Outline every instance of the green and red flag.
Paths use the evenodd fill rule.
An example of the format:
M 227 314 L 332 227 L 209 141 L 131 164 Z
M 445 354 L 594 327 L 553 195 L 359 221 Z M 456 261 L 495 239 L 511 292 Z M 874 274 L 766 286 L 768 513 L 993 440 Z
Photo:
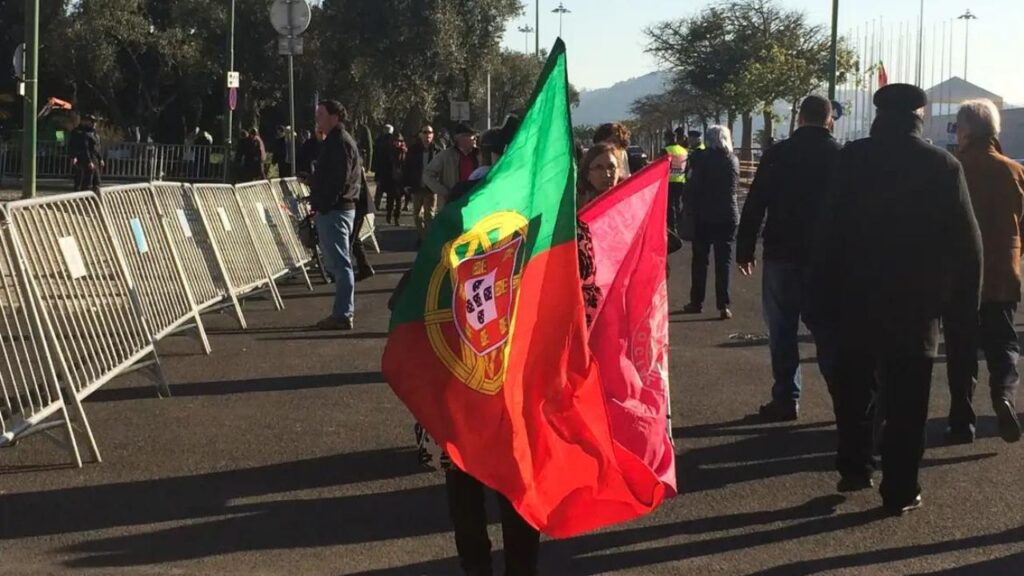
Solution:
M 638 517 L 654 509 L 665 496 L 665 487 L 648 465 L 614 440 L 598 369 L 590 353 L 578 268 L 575 181 L 565 48 L 559 39 L 544 68 L 530 106 L 505 154 L 472 193 L 446 206 L 430 228 L 405 287 L 397 296 L 383 363 L 384 377 L 417 419 L 447 452 L 455 465 L 506 496 L 526 521 L 553 537 L 567 537 Z

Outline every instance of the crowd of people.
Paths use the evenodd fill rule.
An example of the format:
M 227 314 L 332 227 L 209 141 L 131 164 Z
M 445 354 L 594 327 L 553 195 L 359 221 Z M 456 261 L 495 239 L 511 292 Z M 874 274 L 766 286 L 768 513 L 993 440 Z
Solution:
M 798 330 L 801 321 L 809 328 L 817 348 L 817 362 L 833 401 L 837 427 L 837 491 L 846 492 L 872 488 L 881 453 L 883 509 L 897 516 L 921 506 L 920 466 L 932 371 L 942 329 L 945 333 L 951 401 L 947 439 L 954 443 L 973 442 L 977 420 L 972 401 L 979 369 L 975 350 L 982 349 L 988 364 L 990 396 L 1002 438 L 1013 443 L 1022 436 L 1015 406 L 1019 349 L 1013 318 L 1020 298 L 1021 225 L 1024 220 L 1024 167 L 999 153 L 999 110 L 989 101 L 965 101 L 958 114 L 959 151 L 956 156 L 927 143 L 921 135 L 925 93 L 915 86 L 895 84 L 880 89 L 873 98 L 879 113 L 868 138 L 841 146 L 832 135 L 833 111 L 829 100 L 811 95 L 801 104 L 796 132 L 764 153 L 741 212 L 738 205 L 739 166 L 728 127 L 714 125 L 703 132 L 679 129 L 665 135 L 670 168 L 668 232 L 676 249 L 689 240 L 692 248 L 690 297 L 683 313 L 702 313 L 711 252 L 714 256 L 716 306 L 723 321 L 731 318 L 730 277 L 734 258 L 743 277 L 754 275 L 758 240 L 763 243 L 762 306 L 768 328 L 772 378 L 770 400 L 757 411 L 766 423 L 798 420 L 801 386 Z M 356 142 L 344 128 L 344 107 L 326 100 L 317 108 L 318 143 L 315 156 L 308 151 L 299 155 L 300 176 L 310 183 L 322 248 L 338 286 L 331 315 L 319 324 L 322 329 L 351 329 L 354 324 L 354 267 L 351 254 L 359 217 L 383 208 L 388 222 L 397 225 L 407 204 L 412 203 L 416 229 L 422 237 L 439 208 L 471 192 L 511 141 L 519 122 L 514 118 L 480 135 L 470 126 L 457 125 L 451 148 L 438 146 L 431 124 L 423 124 L 411 146 L 389 126 L 375 145 L 376 200 L 370 195 Z M 448 496 L 458 552 L 467 574 L 490 574 L 490 544 L 486 531 L 482 484 L 457 469 L 447 470 Z M 620 124 L 607 124 L 596 131 L 593 143 L 578 154 L 577 206 L 581 207 L 629 177 L 629 132 Z M 509 574 L 536 574 L 539 535 L 504 501 L 502 511 Z M 580 239 L 581 288 L 587 301 L 586 238 Z

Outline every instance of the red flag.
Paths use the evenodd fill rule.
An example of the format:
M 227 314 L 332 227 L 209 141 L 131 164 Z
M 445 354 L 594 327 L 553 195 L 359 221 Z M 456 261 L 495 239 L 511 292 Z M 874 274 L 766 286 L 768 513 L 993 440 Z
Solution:
M 888 83 L 888 77 L 883 62 L 880 62 L 878 76 L 879 88 L 886 86 Z
M 666 222 L 669 161 L 665 157 L 592 202 L 580 212 L 579 219 L 589 227 L 593 245 L 597 284 L 602 296 L 591 326 L 589 341 L 592 353 L 598 364 L 614 439 L 648 465 L 672 496 L 676 491 L 674 451 L 667 423 L 669 404 L 668 369 L 668 316 L 666 279 L 667 239 Z

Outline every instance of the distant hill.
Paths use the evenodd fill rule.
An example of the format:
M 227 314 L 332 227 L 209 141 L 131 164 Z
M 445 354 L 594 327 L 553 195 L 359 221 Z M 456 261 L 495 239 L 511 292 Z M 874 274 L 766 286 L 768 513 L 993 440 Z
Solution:
M 582 91 L 580 95 L 580 106 L 572 109 L 573 123 L 577 125 L 595 125 L 607 122 L 626 120 L 631 117 L 629 110 L 633 102 L 640 97 L 663 92 L 670 75 L 664 72 L 653 72 L 642 76 L 619 82 L 610 87 L 592 90 Z

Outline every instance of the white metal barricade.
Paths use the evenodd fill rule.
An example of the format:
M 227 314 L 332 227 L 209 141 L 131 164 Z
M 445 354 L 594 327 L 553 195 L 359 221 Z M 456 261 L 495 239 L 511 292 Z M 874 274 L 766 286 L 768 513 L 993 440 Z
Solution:
M 291 273 L 301 275 L 307 285 L 312 291 L 312 285 L 308 276 L 307 265 L 312 261 L 312 255 L 302 244 L 298 237 L 296 224 L 293 218 L 280 180 L 260 182 L 258 187 L 249 187 L 249 192 L 254 195 L 253 200 L 259 203 L 266 215 L 265 223 L 270 230 L 280 253 Z M 245 189 L 248 185 L 240 185 L 235 188 L 243 188 L 238 198 L 242 199 Z M 259 215 L 260 209 L 254 212 Z
M 50 347 L 64 377 L 62 384 L 82 400 L 120 374 L 148 367 L 161 396 L 170 396 L 156 352 L 153 332 L 144 314 L 139 295 L 131 279 L 122 253 L 103 215 L 99 198 L 91 191 L 9 203 L 5 207 L 14 248 L 22 265 L 29 292 L 39 306 L 40 318 L 45 330 L 54 337 Z
M 281 194 L 288 202 L 298 222 L 310 213 L 309 203 L 305 201 L 310 195 L 308 186 L 293 177 L 273 182 L 280 183 L 282 190 Z M 376 253 L 382 252 L 376 237 L 375 214 L 371 212 L 365 216 L 363 225 L 359 235 L 360 241 L 370 241 Z
M 209 185 L 199 184 L 192 187 L 193 196 L 223 268 L 230 293 L 235 299 L 268 288 L 278 311 L 284 307 L 274 280 L 274 275 L 261 257 L 258 246 L 231 185 Z
M 0 346 L 2 353 L 0 364 L 0 447 L 8 447 L 30 435 L 63 425 L 67 436 L 67 446 L 77 466 L 83 465 L 72 427 L 70 409 L 74 409 L 93 446 L 93 437 L 79 399 L 71 394 L 69 401 L 63 396 L 48 339 L 39 318 L 37 303 L 30 297 L 18 259 L 9 241 L 5 222 L 0 234 L 0 332 Z
M 100 198 L 107 220 L 126 260 L 133 282 L 141 297 L 142 305 L 157 340 L 185 329 L 195 329 L 205 353 L 209 354 L 210 346 L 187 278 L 167 228 L 171 223 L 166 221 L 157 205 L 153 191 L 148 183 L 102 188 Z
M 270 181 L 256 181 L 235 186 L 235 193 L 243 214 L 252 232 L 262 259 L 276 279 L 286 274 L 300 273 L 311 290 L 312 288 L 304 267 L 304 262 L 291 244 L 289 235 L 294 235 L 294 229 L 290 226 L 280 207 L 281 199 L 275 195 Z

